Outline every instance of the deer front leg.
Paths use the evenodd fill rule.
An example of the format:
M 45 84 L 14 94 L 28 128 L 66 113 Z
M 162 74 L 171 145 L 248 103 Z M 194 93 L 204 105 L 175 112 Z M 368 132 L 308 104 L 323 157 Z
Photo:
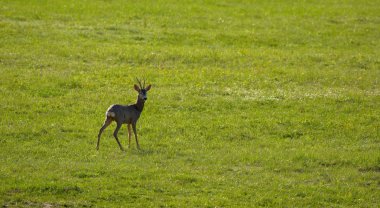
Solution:
M 132 133 L 131 130 L 131 124 L 126 125 L 128 126 L 128 137 L 129 141 L 128 148 L 130 148 L 131 140 Z
M 117 135 L 119 130 L 120 129 L 122 124 L 121 123 L 117 123 L 117 126 L 114 132 L 114 134 L 113 134 L 121 150 L 124 151 L 124 150 L 121 144 L 118 139 Z
M 136 141 L 137 147 L 139 149 L 140 149 L 139 142 L 138 144 L 138 139 L 136 129 L 136 123 L 132 123 L 132 126 Z

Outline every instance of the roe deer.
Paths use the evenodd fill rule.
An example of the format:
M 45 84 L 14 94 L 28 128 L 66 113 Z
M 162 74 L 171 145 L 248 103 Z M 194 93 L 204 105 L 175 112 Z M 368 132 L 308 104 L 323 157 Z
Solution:
M 121 150 L 124 151 L 124 150 L 118 139 L 117 134 L 123 123 L 128 125 L 128 133 L 129 143 L 128 147 L 130 147 L 131 139 L 131 126 L 132 124 L 133 131 L 135 136 L 137 148 L 140 149 L 137 136 L 136 129 L 136 124 L 144 107 L 144 104 L 147 99 L 147 91 L 149 91 L 152 85 L 148 85 L 145 89 L 145 79 L 143 86 L 140 81 L 136 78 L 139 85 L 134 84 L 134 89 L 139 93 L 136 104 L 128 105 L 112 105 L 107 109 L 106 114 L 106 118 L 103 125 L 99 131 L 97 145 L 96 149 L 98 150 L 100 141 L 101 135 L 105 128 L 106 128 L 113 122 L 111 121 L 116 121 L 117 125 L 116 129 L 115 129 L 113 134 Z

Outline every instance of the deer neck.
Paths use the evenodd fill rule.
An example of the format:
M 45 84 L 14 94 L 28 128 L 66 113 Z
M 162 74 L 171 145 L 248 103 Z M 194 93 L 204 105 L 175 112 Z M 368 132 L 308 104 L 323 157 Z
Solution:
M 145 101 L 142 99 L 141 100 L 139 96 L 135 105 L 137 110 L 141 113 L 143 110 Z

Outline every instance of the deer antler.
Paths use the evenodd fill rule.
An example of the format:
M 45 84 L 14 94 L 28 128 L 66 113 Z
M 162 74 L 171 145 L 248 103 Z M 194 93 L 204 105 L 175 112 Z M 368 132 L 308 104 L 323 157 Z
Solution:
M 142 85 L 139 79 L 136 77 L 136 79 L 140 87 L 140 89 L 143 89 Z
M 145 77 L 143 80 L 143 89 L 145 89 Z

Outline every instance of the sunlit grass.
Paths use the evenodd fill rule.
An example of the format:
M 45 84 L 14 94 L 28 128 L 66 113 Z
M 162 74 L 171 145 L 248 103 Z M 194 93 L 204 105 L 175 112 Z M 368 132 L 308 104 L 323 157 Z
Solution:
M 205 1 L 136 1 L 1 1 L 0 6 L 0 202 L 5 207 L 85 207 L 283 207 L 379 207 L 380 134 L 379 47 L 379 2 L 375 1 L 247 1 L 221 2 Z M 137 96 L 133 88 L 135 77 L 145 77 L 153 86 L 138 125 L 139 140 L 142 150 L 138 152 L 133 141 L 131 148 L 121 153 L 112 134 L 115 125 L 111 125 L 103 134 L 99 151 L 95 150 L 97 133 L 104 119 L 105 110 L 112 104 L 127 104 L 135 102 Z M 122 145 L 127 148 L 127 127 L 123 126 L 119 134 Z

